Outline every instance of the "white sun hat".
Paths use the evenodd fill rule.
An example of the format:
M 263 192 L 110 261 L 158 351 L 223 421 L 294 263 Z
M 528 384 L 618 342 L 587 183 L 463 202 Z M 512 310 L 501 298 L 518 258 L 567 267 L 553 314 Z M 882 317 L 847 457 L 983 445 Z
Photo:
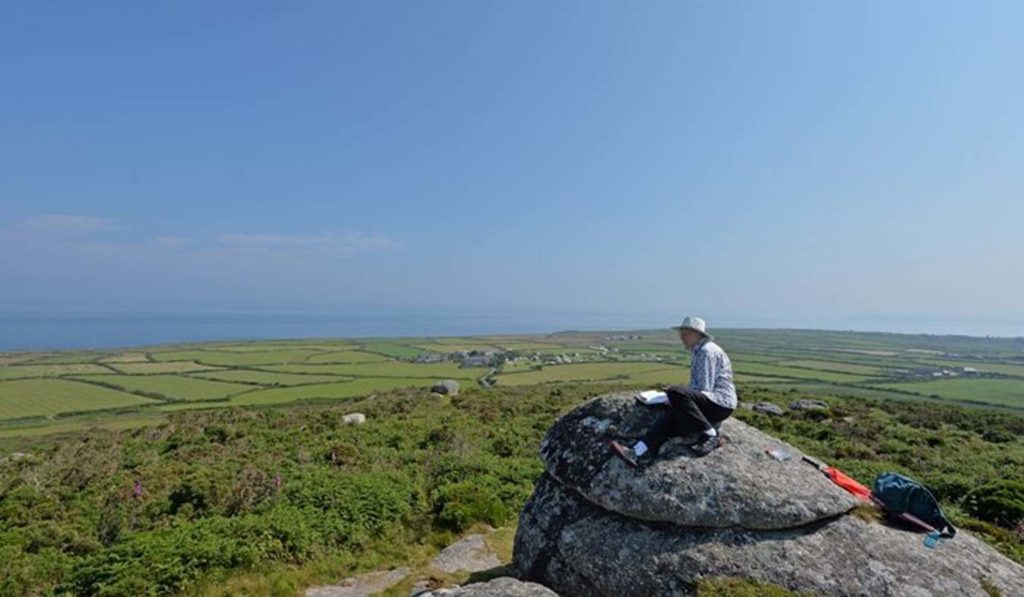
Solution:
M 688 329 L 696 331 L 709 339 L 713 339 L 713 336 L 706 331 L 706 322 L 702 318 L 693 316 L 687 316 L 679 326 L 673 326 L 673 329 L 679 330 Z

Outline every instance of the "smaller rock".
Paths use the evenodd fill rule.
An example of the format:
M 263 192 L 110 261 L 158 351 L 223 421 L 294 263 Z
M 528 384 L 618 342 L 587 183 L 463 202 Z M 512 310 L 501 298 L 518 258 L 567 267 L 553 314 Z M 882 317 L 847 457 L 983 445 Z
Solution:
M 807 399 L 799 399 L 801 400 L 796 400 L 790 403 L 789 407 L 793 410 L 822 411 L 829 409 L 829 405 L 823 401 Z
M 433 567 L 447 573 L 454 573 L 460 571 L 477 572 L 501 566 L 501 562 L 497 557 L 487 546 L 483 535 L 477 534 L 471 534 L 447 547 L 433 560 Z
M 499 577 L 487 582 L 471 584 L 450 589 L 438 589 L 419 594 L 418 597 L 558 597 L 557 593 L 540 584 L 529 582 L 525 582 L 509 577 Z
M 8 456 L 4 457 L 0 457 L 0 464 L 5 464 L 8 462 L 18 462 L 25 459 L 29 458 L 33 455 L 29 453 L 17 452 L 13 452 Z
M 343 416 L 342 420 L 344 424 L 355 425 L 363 425 L 366 421 L 366 415 L 362 413 L 351 413 Z
M 762 413 L 774 416 L 780 416 L 784 415 L 784 411 L 782 408 L 775 404 L 767 402 L 759 402 L 753 405 L 752 410 Z
M 434 383 L 431 388 L 431 392 L 447 395 L 457 395 L 459 391 L 459 385 L 457 381 L 448 379 L 450 380 L 442 380 Z

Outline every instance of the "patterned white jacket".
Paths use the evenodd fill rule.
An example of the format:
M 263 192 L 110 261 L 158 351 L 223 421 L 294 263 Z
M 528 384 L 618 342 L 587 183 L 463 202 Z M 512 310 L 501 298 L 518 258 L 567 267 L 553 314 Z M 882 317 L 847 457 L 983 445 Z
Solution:
M 733 379 L 733 373 L 730 359 L 723 349 L 709 339 L 704 339 L 693 347 L 692 352 L 690 389 L 701 392 L 713 402 L 725 408 L 736 409 L 738 402 Z

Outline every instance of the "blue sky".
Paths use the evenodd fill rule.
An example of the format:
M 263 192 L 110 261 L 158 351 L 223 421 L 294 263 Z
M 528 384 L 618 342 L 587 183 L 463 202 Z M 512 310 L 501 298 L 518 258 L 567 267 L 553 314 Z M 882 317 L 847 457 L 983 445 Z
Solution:
M 920 317 L 1023 322 L 1024 194 L 1024 5 L 1018 2 L 480 2 L 104 2 L 6 3 L 0 21 L 0 310 L 344 309 L 352 305 L 594 311 L 672 317 L 692 312 L 724 320 Z

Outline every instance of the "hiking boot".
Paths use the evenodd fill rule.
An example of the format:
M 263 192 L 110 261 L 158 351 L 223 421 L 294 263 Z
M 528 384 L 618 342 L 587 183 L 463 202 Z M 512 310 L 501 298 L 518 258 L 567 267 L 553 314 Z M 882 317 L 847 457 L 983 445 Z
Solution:
M 609 443 L 609 445 L 613 453 L 623 460 L 630 466 L 633 468 L 638 468 L 637 458 L 633 449 L 624 445 L 617 441 L 614 440 Z
M 704 456 L 710 453 L 719 447 L 723 443 L 720 435 L 713 435 L 703 434 L 703 438 L 695 444 L 690 447 L 698 456 Z

